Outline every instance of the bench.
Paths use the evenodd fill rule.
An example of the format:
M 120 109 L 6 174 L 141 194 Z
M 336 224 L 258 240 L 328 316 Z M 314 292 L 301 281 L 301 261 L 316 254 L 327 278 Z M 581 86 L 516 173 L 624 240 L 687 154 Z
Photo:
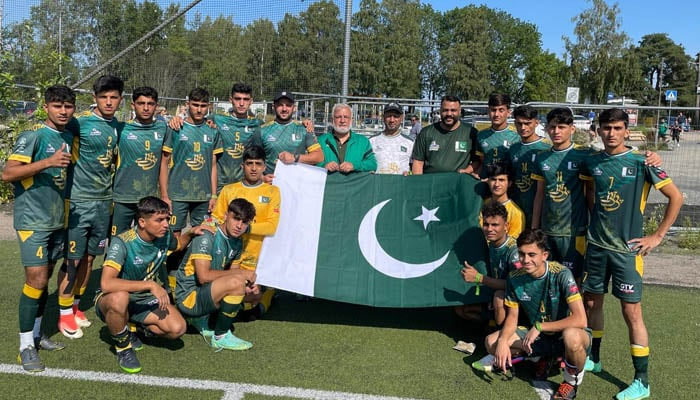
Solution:
M 627 139 L 628 141 L 633 142 L 642 142 L 646 145 L 647 139 L 647 138 L 645 134 L 641 131 L 629 131 L 629 135 Z

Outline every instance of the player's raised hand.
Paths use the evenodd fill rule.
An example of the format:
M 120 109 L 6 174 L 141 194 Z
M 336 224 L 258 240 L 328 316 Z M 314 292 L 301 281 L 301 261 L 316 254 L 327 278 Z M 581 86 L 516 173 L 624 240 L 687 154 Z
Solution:
M 170 121 L 168 122 L 168 126 L 172 129 L 178 131 L 183 127 L 184 121 L 181 117 L 176 115 L 172 117 Z
M 284 151 L 280 153 L 279 152 L 278 159 L 281 161 L 285 164 L 290 164 L 294 163 L 294 156 L 291 152 Z
M 306 119 L 302 121 L 303 126 L 306 128 L 307 133 L 314 133 L 314 126 L 313 121 L 309 119 Z
M 662 160 L 659 154 L 647 150 L 645 153 L 645 157 L 644 164 L 649 166 L 656 167 L 660 167 L 662 163 Z
M 476 282 L 476 278 L 479 273 L 476 269 L 467 263 L 467 261 L 464 261 L 464 263 L 465 267 L 461 269 L 460 273 L 462 274 L 463 279 L 467 282 Z
M 71 154 L 66 151 L 67 145 L 63 143 L 58 151 L 55 152 L 52 156 L 47 159 L 48 161 L 49 167 L 56 167 L 63 168 L 67 167 L 70 163 L 71 159 Z

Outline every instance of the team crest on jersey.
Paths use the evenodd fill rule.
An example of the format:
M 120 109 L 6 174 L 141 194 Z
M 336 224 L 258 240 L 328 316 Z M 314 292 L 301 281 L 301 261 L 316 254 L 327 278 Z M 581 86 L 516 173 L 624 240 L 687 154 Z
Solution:
M 489 143 L 485 141 L 484 140 L 481 144 L 482 147 L 485 148 L 489 147 Z
M 148 152 L 150 153 L 145 154 L 143 158 L 137 159 L 135 162 L 138 166 L 144 170 L 149 170 L 155 166 L 158 160 L 154 153 Z
M 408 151 L 407 147 L 403 146 L 400 146 L 400 151 L 403 152 L 408 152 Z
M 513 158 L 513 162 L 516 163 L 519 159 L 519 157 L 518 156 L 514 156 Z
M 98 248 L 105 248 L 107 243 L 107 239 L 105 239 L 101 240 L 98 244 Z
M 527 293 L 523 291 L 518 297 L 519 300 L 524 301 L 531 301 L 531 298 Z
M 549 171 L 551 169 L 548 164 L 544 163 L 543 163 L 541 167 L 542 170 L 545 171 Z
M 266 139 L 267 142 L 275 142 L 277 140 L 276 137 L 272 136 L 268 136 Z
M 433 140 L 429 146 L 429 151 L 439 151 L 440 146 L 434 141 Z
M 201 154 L 197 154 L 191 159 L 185 160 L 186 165 L 192 170 L 196 171 L 201 169 L 203 168 L 205 163 L 204 156 Z
M 229 131 L 230 129 L 230 127 L 226 124 L 222 124 L 221 129 L 221 130 L 225 131 Z
M 52 180 L 53 180 L 55 186 L 57 187 L 61 190 L 65 188 L 67 173 L 65 168 L 62 168 L 60 174 L 57 176 L 53 176 Z
M 133 261 L 134 265 L 141 265 L 145 262 L 140 257 L 136 256 Z
M 232 148 L 227 148 L 226 151 L 232 158 L 236 159 L 241 158 L 243 153 L 245 149 L 244 145 L 240 143 L 236 143 Z
M 112 163 L 113 155 L 113 151 L 112 149 L 108 149 L 105 154 L 97 157 L 98 162 L 105 168 L 109 168 Z
M 595 176 L 599 176 L 603 175 L 603 172 L 601 168 L 595 167 L 592 172 L 593 175 Z
M 135 140 L 139 138 L 135 135 L 136 134 L 130 132 L 127 136 L 127 139 L 130 140 Z
M 291 137 L 293 141 L 296 141 L 294 142 L 301 140 L 301 138 L 296 133 L 292 133 Z
M 91 132 L 90 130 L 90 136 L 101 136 L 101 132 L 95 128 L 92 128 Z
M 579 163 L 574 161 L 569 161 L 567 165 L 569 171 L 570 170 L 578 170 L 579 168 Z
M 511 145 L 508 141 L 504 140 L 503 145 L 506 149 L 508 149 L 512 146 Z
M 458 152 L 467 152 L 467 142 L 465 141 L 456 141 L 455 144 L 455 151 Z
M 217 247 L 216 252 L 217 255 L 221 255 L 223 253 L 221 249 L 222 248 Z
M 163 138 L 163 136 L 158 133 L 160 132 L 155 131 L 153 132 L 154 136 L 154 139 L 157 140 L 162 140 Z
M 259 203 L 268 203 L 270 202 L 270 198 L 266 196 L 259 196 Z
M 179 140 L 182 141 L 188 141 L 188 137 L 184 134 L 180 134 Z
M 46 149 L 45 152 L 48 153 L 55 153 L 56 151 L 56 149 L 50 144 L 48 144 Z
M 608 191 L 605 197 L 601 196 L 600 201 L 601 206 L 603 207 L 605 211 L 610 212 L 617 210 L 621 206 L 624 201 L 617 191 Z
M 211 143 L 213 142 L 213 138 L 206 134 L 204 134 L 203 137 L 203 141 L 206 143 Z

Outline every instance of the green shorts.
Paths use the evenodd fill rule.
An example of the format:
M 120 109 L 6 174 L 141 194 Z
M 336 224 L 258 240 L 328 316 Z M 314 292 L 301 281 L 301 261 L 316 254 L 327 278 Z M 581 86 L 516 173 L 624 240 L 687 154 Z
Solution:
M 570 269 L 575 279 L 581 278 L 583 274 L 584 258 L 586 251 L 586 240 L 585 236 L 549 236 L 548 234 L 547 239 L 549 250 L 551 260 L 558 262 Z
M 150 293 L 129 293 L 129 303 L 127 309 L 130 322 L 143 324 L 148 314 L 152 313 L 159 309 L 159 304 L 156 297 L 151 295 Z M 106 323 L 105 317 L 99 306 L 99 302 L 104 293 L 98 290 L 94 299 L 95 305 L 95 313 L 102 321 Z
M 171 218 L 170 223 L 172 231 L 182 231 L 187 224 L 187 215 L 189 214 L 191 227 L 201 225 L 208 211 L 209 201 L 199 202 L 190 202 L 172 201 L 172 208 L 173 212 Z
M 112 205 L 112 200 L 71 200 L 69 206 L 68 228 L 66 230 L 67 240 L 66 257 L 72 260 L 81 259 L 85 253 L 94 256 L 104 254 L 107 241 Z
M 215 304 L 211 294 L 211 283 L 207 283 L 184 295 L 182 299 L 177 299 L 176 303 L 179 310 L 187 317 L 196 317 L 210 314 L 218 309 Z
M 584 291 L 594 294 L 603 294 L 608 292 L 608 285 L 611 276 L 613 284 L 612 294 L 617 298 L 626 302 L 633 303 L 641 302 L 642 295 L 643 257 L 635 253 L 621 253 L 605 249 L 594 244 L 590 244 L 587 251 L 584 277 L 582 286 Z
M 531 346 L 533 351 L 529 356 L 536 356 L 555 357 L 564 356 L 565 349 L 562 335 L 558 333 L 552 334 L 541 333 Z M 517 335 L 522 342 L 530 329 L 524 326 L 518 326 L 516 330 Z M 586 354 L 590 355 L 592 343 L 592 332 L 590 328 L 584 328 L 584 330 L 588 336 L 589 340 L 586 350 Z
M 113 207 L 111 236 L 117 235 L 131 228 L 133 223 L 136 221 L 137 205 L 136 203 L 124 203 L 114 202 Z
M 19 243 L 21 260 L 23 265 L 27 267 L 36 266 L 46 266 L 50 264 L 55 264 L 57 260 L 63 257 L 64 253 L 65 233 L 65 228 L 52 231 L 40 231 L 20 230 L 16 231 Z

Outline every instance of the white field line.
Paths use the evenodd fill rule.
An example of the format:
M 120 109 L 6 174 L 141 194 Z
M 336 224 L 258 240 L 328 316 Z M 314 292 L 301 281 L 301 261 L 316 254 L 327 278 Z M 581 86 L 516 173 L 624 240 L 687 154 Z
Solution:
M 145 375 L 113 373 L 49 368 L 39 374 L 31 374 L 24 371 L 20 365 L 0 364 L 0 373 L 17 374 L 24 374 L 29 376 L 46 377 L 100 382 L 121 383 L 174 388 L 181 388 L 195 390 L 216 390 L 225 392 L 222 399 L 227 400 L 241 400 L 247 392 L 268 396 L 280 396 L 304 399 L 331 400 L 413 400 L 404 398 L 319 390 L 305 389 L 288 387 L 233 383 L 220 381 L 162 377 Z

